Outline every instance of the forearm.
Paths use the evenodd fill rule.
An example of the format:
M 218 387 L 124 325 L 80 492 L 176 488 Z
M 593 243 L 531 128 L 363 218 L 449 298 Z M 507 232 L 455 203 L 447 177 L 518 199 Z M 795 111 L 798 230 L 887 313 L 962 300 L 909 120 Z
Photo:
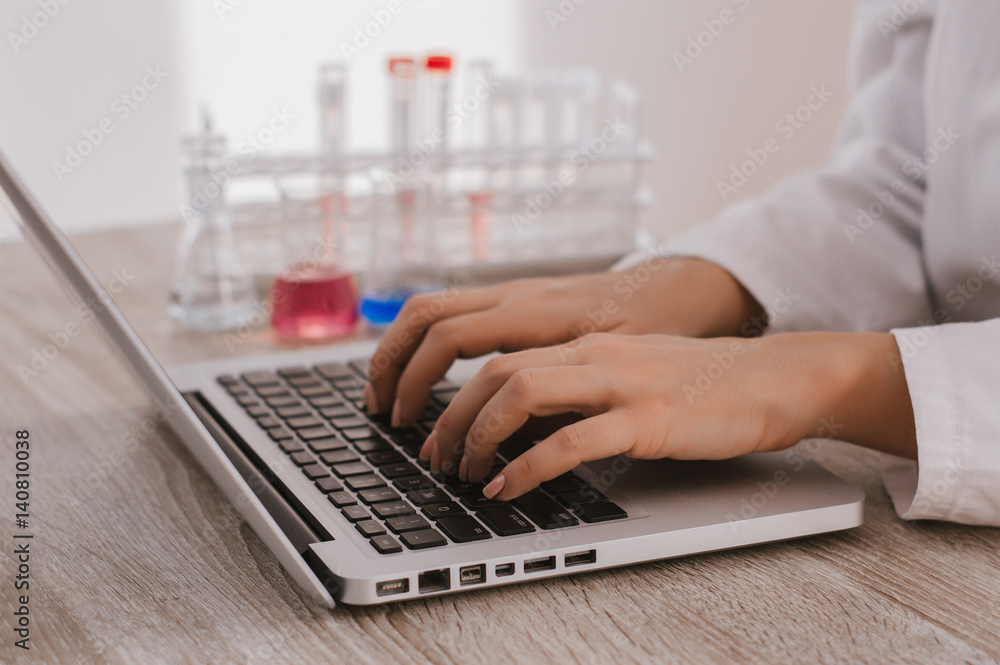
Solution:
M 789 354 L 799 364 L 802 384 L 798 387 L 802 402 L 796 405 L 797 410 L 795 438 L 824 437 L 852 442 L 879 451 L 915 460 L 917 448 L 913 410 L 898 348 L 894 337 L 887 333 L 798 333 L 774 336 L 761 341 L 773 346 L 774 353 Z

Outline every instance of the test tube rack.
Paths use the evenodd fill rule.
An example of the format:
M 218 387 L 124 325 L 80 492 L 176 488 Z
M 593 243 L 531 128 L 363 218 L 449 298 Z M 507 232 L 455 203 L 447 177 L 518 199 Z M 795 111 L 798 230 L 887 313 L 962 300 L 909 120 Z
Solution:
M 611 110 L 603 118 L 591 108 L 583 110 L 600 119 L 578 129 L 570 140 L 552 141 L 553 119 L 549 118 L 536 139 L 508 141 L 505 145 L 452 146 L 426 151 L 261 154 L 234 174 L 226 195 L 238 251 L 245 265 L 263 285 L 282 269 L 283 210 L 276 182 L 285 178 L 320 177 L 335 183 L 346 202 L 342 258 L 345 266 L 362 276 L 369 267 L 371 254 L 387 228 L 404 223 L 405 213 L 419 237 L 405 260 L 439 280 L 481 283 L 514 277 L 602 269 L 635 248 L 639 234 L 639 211 L 653 199 L 641 179 L 642 165 L 653 157 L 652 147 L 639 135 L 639 99 L 631 87 L 618 81 L 611 89 Z M 518 80 L 501 80 L 497 85 L 523 106 L 533 83 L 555 74 L 550 72 Z M 401 191 L 412 193 L 412 204 L 402 213 L 399 203 Z

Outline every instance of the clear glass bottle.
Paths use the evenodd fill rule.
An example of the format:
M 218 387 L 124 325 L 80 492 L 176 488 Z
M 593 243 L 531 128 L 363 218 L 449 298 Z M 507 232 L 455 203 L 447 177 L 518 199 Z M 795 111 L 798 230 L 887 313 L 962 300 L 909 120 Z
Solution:
M 237 253 L 230 219 L 226 210 L 225 190 L 232 176 L 224 169 L 225 139 L 213 133 L 210 122 L 206 119 L 204 134 L 183 139 L 181 145 L 186 155 L 189 193 L 188 203 L 182 210 L 185 222 L 177 251 L 168 313 L 185 327 L 205 332 L 218 332 L 235 328 L 253 311 L 257 304 L 251 278 L 244 268 Z

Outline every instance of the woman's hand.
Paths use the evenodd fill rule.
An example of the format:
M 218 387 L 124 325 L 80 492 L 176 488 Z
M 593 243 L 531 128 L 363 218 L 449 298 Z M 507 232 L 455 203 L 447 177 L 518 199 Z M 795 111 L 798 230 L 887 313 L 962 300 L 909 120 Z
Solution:
M 701 260 L 652 258 L 636 268 L 623 272 L 516 281 L 487 288 L 418 295 L 409 299 L 398 317 L 385 333 L 369 365 L 370 384 L 364 390 L 370 414 L 391 411 L 394 426 L 411 426 L 421 414 L 432 386 L 442 378 L 456 358 L 474 357 L 497 351 L 509 352 L 561 344 L 595 331 L 634 334 L 656 333 L 691 336 L 735 335 L 761 308 L 728 272 L 713 264 Z
M 420 454 L 436 472 L 458 466 L 460 478 L 479 482 L 489 471 L 499 444 L 521 427 L 529 417 L 576 413 L 584 418 L 555 432 L 507 465 L 485 489 L 486 496 L 509 500 L 585 462 L 622 453 L 636 458 L 723 459 L 751 452 L 781 449 L 817 433 L 862 443 L 880 442 L 877 447 L 904 454 L 915 438 L 908 393 L 902 373 L 894 370 L 890 354 L 899 354 L 892 336 L 885 334 L 802 333 L 754 339 L 722 338 L 704 340 L 658 335 L 593 334 L 564 344 L 494 357 L 457 395 L 439 419 Z

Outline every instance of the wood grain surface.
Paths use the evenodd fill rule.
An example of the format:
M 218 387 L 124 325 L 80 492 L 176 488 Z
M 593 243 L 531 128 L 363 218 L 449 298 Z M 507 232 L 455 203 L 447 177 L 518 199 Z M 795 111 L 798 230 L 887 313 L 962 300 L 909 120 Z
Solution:
M 152 401 L 96 330 L 85 324 L 27 385 L 16 371 L 79 316 L 41 260 L 25 244 L 8 241 L 0 247 L 0 396 L 2 589 L 0 663 L 402 663 L 824 663 L 847 662 L 993 663 L 1000 657 L 1000 530 L 939 523 L 906 524 L 897 519 L 882 486 L 875 454 L 835 441 L 811 446 L 818 462 L 867 491 L 866 524 L 844 533 L 380 607 L 326 609 L 312 602 L 291 580 L 175 437 L 152 419 Z M 76 243 L 103 282 L 116 271 L 127 284 L 116 297 L 159 358 L 173 362 L 275 349 L 266 329 L 249 330 L 236 342 L 179 331 L 164 314 L 175 231 L 165 227 L 82 236 Z M 32 442 L 32 649 L 28 653 L 13 647 L 13 501 L 14 431 L 28 427 Z

